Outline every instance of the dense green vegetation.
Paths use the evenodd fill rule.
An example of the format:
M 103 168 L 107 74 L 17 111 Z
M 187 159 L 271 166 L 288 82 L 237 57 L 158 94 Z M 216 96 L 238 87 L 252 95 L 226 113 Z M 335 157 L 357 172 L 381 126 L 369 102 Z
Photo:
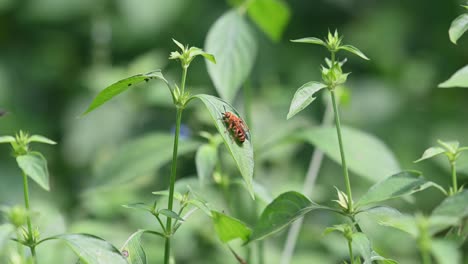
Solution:
M 463 189 L 468 176 L 466 88 L 468 84 L 466 31 L 468 27 L 468 7 L 457 1 L 303 1 L 265 0 L 191 1 L 176 0 L 104 1 L 83 1 L 71 2 L 55 0 L 11 1 L 0 2 L 1 35 L 0 87 L 0 263 L 75 263 L 78 257 L 82 263 L 260 263 L 425 263 L 459 264 L 467 262 L 468 191 Z

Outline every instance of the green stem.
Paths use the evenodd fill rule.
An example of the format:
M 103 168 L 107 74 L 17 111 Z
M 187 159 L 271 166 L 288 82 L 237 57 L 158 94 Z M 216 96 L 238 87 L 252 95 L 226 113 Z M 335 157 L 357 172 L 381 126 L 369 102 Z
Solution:
M 344 147 L 342 139 L 341 128 L 339 113 L 336 102 L 335 96 L 335 92 L 332 88 L 332 90 L 330 90 L 331 97 L 334 110 L 335 120 L 338 139 L 339 143 L 341 159 L 342 163 L 343 172 L 345 180 L 347 192 L 348 200 L 348 211 L 351 212 L 353 211 L 353 202 L 351 188 L 348 171 L 346 161 L 344 150 Z
M 456 161 L 454 160 L 452 161 L 450 161 L 451 166 L 452 178 L 453 189 L 452 194 L 453 194 L 457 193 L 458 189 L 457 181 L 456 170 Z
M 352 245 L 352 241 L 348 240 L 348 245 L 349 253 L 351 264 L 354 264 L 354 259 Z
M 181 84 L 181 95 L 183 95 L 185 90 L 186 74 L 187 76 L 188 64 L 187 66 L 183 66 L 182 68 L 183 70 Z
M 424 264 L 432 264 L 432 261 L 429 251 L 425 250 L 421 250 L 421 254 L 422 262 Z
M 183 109 L 178 107 L 176 115 L 176 128 L 174 142 L 173 151 L 173 155 L 171 171 L 169 193 L 168 206 L 168 210 L 173 210 L 174 191 L 176 176 L 177 160 L 178 144 L 181 124 L 182 114 Z M 172 218 L 167 217 L 166 228 L 166 235 L 167 235 L 165 243 L 165 248 L 164 263 L 169 264 L 170 254 L 170 247 L 171 241 L 170 241 L 172 234 Z M 183 80 L 182 85 L 182 89 L 184 89 L 185 77 L 186 73 L 186 69 L 184 68 Z
M 29 242 L 33 241 L 33 232 L 30 214 L 29 194 L 28 179 L 26 172 L 25 174 L 23 170 L 23 179 L 24 195 L 25 207 L 27 211 L 27 216 L 26 216 L 28 231 L 28 238 Z M 31 252 L 33 263 L 35 263 L 36 262 L 36 258 L 35 245 L 29 245 Z

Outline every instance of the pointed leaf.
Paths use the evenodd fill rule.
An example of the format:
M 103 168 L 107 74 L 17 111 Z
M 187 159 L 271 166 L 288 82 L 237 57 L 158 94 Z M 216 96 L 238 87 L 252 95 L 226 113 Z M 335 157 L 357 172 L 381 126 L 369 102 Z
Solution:
M 10 136 L 0 136 L 0 144 L 3 143 L 11 143 L 16 141 L 16 139 L 14 137 Z
M 423 160 L 431 158 L 440 154 L 445 153 L 445 151 L 443 148 L 439 147 L 431 147 L 424 151 L 422 157 L 415 161 L 413 162 L 415 163 L 419 162 Z
M 174 39 L 171 40 L 174 42 L 183 52 L 185 48 L 183 44 L 182 44 L 178 41 Z
M 40 135 L 34 135 L 30 137 L 29 138 L 28 142 L 35 142 L 47 144 L 53 145 L 57 144 L 56 142 L 45 137 Z
M 431 186 L 430 182 L 424 179 L 419 172 L 405 171 L 391 176 L 377 183 L 370 188 L 361 198 L 356 204 L 356 206 L 364 206 L 388 200 L 403 196 L 412 194 L 419 191 L 423 190 Z
M 274 41 L 280 41 L 282 34 L 288 23 L 291 15 L 290 9 L 288 5 L 285 1 L 281 0 L 256 0 L 251 3 L 248 8 L 248 15 L 257 26 Z
M 158 210 L 158 213 L 170 218 L 172 218 L 183 222 L 184 220 L 184 219 L 180 217 L 177 213 L 171 210 L 165 209 L 160 209 L 162 210 Z
M 431 250 L 438 264 L 462 264 L 461 259 L 462 260 L 460 252 L 458 249 L 457 245 L 454 241 L 438 239 L 433 239 L 431 242 Z
M 395 157 L 389 148 L 379 139 L 367 133 L 349 127 L 343 126 L 342 131 L 345 152 L 347 159 L 348 168 L 353 172 L 374 182 L 381 180 L 390 175 L 400 172 L 401 170 Z M 329 157 L 337 163 L 341 163 L 341 159 L 335 126 L 322 126 L 302 131 L 297 134 L 297 139 L 304 140 L 312 144 L 324 152 Z
M 208 183 L 212 179 L 212 175 L 218 159 L 217 152 L 217 147 L 210 144 L 205 144 L 200 147 L 197 151 L 195 157 L 195 162 L 198 176 L 201 183 L 204 184 Z
M 138 230 L 137 232 L 133 233 L 125 243 L 121 249 L 122 255 L 126 258 L 129 263 L 130 264 L 147 264 L 147 259 L 146 254 L 141 244 L 141 237 L 145 230 Z
M 49 174 L 46 160 L 42 154 L 38 152 L 30 152 L 25 155 L 21 155 L 16 158 L 18 165 L 24 173 L 32 179 L 44 189 L 48 191 L 50 190 L 49 183 Z
M 366 60 L 371 60 L 357 48 L 351 45 L 343 45 L 338 48 L 338 50 L 344 50 L 352 53 Z
M 455 44 L 457 44 L 457 40 L 468 30 L 468 12 L 457 17 L 452 23 L 449 30 L 449 36 L 451 41 Z
M 217 64 L 207 64 L 207 70 L 214 85 L 221 98 L 229 102 L 233 101 L 238 91 L 251 72 L 257 52 L 257 46 L 255 38 L 249 25 L 246 21 L 244 17 L 239 14 L 236 10 L 231 10 L 223 15 L 213 24 L 208 33 L 205 43 L 205 51 L 214 55 L 217 61 Z
M 217 128 L 223 139 L 226 146 L 235 160 L 238 167 L 252 197 L 254 198 L 252 183 L 254 165 L 253 152 L 253 147 L 249 132 L 245 131 L 247 134 L 247 139 L 242 143 L 238 143 L 236 139 L 227 131 L 227 127 L 223 120 L 223 114 L 225 111 L 234 113 L 238 117 L 240 118 L 239 113 L 230 105 L 224 101 L 216 97 L 209 95 L 200 94 L 193 97 L 200 99 L 204 104 L 208 110 Z
M 310 211 L 323 208 L 323 207 L 316 204 L 311 201 L 306 197 L 298 192 L 291 191 L 282 194 L 275 199 L 265 208 L 253 230 L 250 241 L 265 239 L 266 237 L 278 232 L 289 225 L 297 219 L 303 216 Z
M 444 82 L 439 84 L 438 87 L 441 88 L 446 88 L 459 87 L 468 88 L 468 65 L 467 65 L 462 68 L 453 74 L 449 79 Z
M 239 220 L 217 211 L 211 211 L 212 215 L 212 219 L 216 233 L 218 234 L 218 236 L 223 243 L 226 243 L 234 239 L 238 238 L 244 241 L 247 241 L 251 233 L 251 229 L 245 224 Z
M 214 56 L 214 55 L 208 53 L 199 48 L 195 47 L 191 47 L 189 51 L 190 51 L 190 55 L 193 57 L 200 55 L 202 56 L 213 63 L 216 64 L 216 60 Z
M 291 103 L 289 111 L 287 115 L 287 119 L 289 119 L 301 111 L 317 98 L 313 96 L 315 95 L 314 94 L 324 88 L 326 88 L 326 85 L 318 82 L 308 82 L 300 87 L 296 92 Z
M 292 40 L 290 41 L 293 42 L 303 43 L 314 44 L 321 45 L 326 47 L 327 46 L 325 42 L 318 38 L 312 37 L 307 37 L 305 38 L 304 38 Z
M 129 264 L 122 255 L 118 249 L 108 242 L 98 237 L 92 235 L 86 234 L 66 234 L 49 238 L 46 240 L 57 239 L 64 241 L 77 255 L 81 261 L 85 264 L 107 264 L 111 263 L 116 264 Z
M 153 209 L 152 206 L 150 206 L 144 203 L 135 203 L 131 204 L 124 205 L 122 206 L 129 209 L 133 209 L 140 210 L 152 213 Z
M 83 116 L 94 110 L 121 93 L 134 86 L 140 83 L 154 79 L 158 79 L 163 80 L 166 84 L 168 83 L 162 74 L 160 70 L 155 71 L 144 74 L 138 74 L 121 80 L 109 86 L 103 90 L 98 94 L 85 112 L 80 116 Z
M 432 213 L 432 216 L 439 216 L 456 217 L 459 219 L 461 219 L 468 216 L 468 190 L 464 191 L 448 197 L 444 199 L 444 201 L 435 208 Z

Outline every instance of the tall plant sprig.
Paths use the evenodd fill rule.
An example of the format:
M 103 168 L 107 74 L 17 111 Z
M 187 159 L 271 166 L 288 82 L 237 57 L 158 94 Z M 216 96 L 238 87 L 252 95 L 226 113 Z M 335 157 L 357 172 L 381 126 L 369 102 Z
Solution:
M 334 34 L 328 31 L 328 36 L 325 41 L 312 37 L 293 40 L 291 41 L 294 42 L 321 45 L 327 48 L 330 53 L 331 60 L 326 59 L 326 63 L 328 67 L 322 66 L 322 70 L 321 70 L 323 82 L 308 82 L 298 89 L 293 98 L 287 118 L 289 119 L 309 105 L 313 101 L 315 100 L 314 94 L 324 88 L 326 88 L 330 93 L 335 119 L 336 130 L 339 144 L 344 179 L 346 187 L 347 197 L 345 197 L 347 203 L 346 208 L 350 214 L 353 212 L 353 205 L 352 192 L 346 160 L 345 149 L 342 135 L 340 118 L 338 106 L 335 94 L 336 90 L 346 82 L 349 73 L 343 73 L 341 66 L 342 67 L 346 60 L 340 62 L 336 60 L 336 53 L 341 50 L 350 52 L 366 60 L 370 59 L 360 51 L 360 50 L 353 46 L 349 45 L 342 45 L 342 37 L 337 34 L 339 33 L 335 30 Z
M 210 211 L 200 199 L 189 199 L 188 194 L 183 195 L 174 191 L 175 187 L 180 130 L 183 111 L 192 99 L 200 99 L 208 110 L 226 146 L 233 157 L 241 174 L 244 179 L 247 189 L 252 197 L 254 197 L 252 184 L 253 170 L 253 147 L 250 134 L 246 131 L 249 135 L 245 141 L 240 143 L 232 137 L 232 133 L 227 133 L 228 127 L 224 119 L 225 113 L 229 112 L 241 118 L 238 112 L 228 103 L 214 96 L 203 94 L 191 95 L 186 88 L 186 83 L 188 68 L 195 57 L 201 55 L 211 62 L 216 63 L 214 56 L 196 47 L 185 46 L 173 39 L 180 51 L 171 52 L 169 59 L 178 60 L 182 68 L 182 75 L 180 83 L 172 85 L 167 81 L 160 70 L 153 71 L 146 74 L 138 74 L 121 80 L 109 86 L 98 94 L 83 115 L 85 115 L 94 110 L 121 93 L 138 84 L 148 82 L 153 79 L 162 80 L 168 87 L 172 97 L 173 104 L 176 109 L 176 119 L 172 161 L 169 188 L 169 192 L 159 191 L 153 194 L 168 196 L 167 209 L 156 209 L 157 200 L 152 207 L 139 203 L 126 206 L 130 208 L 141 209 L 150 213 L 156 217 L 164 233 L 150 230 L 140 230 L 131 236 L 123 248 L 124 254 L 129 256 L 134 261 L 146 263 L 146 257 L 140 243 L 140 238 L 143 233 L 157 234 L 165 239 L 164 263 L 169 264 L 171 253 L 171 238 L 183 222 L 193 211 L 189 211 L 185 216 L 181 215 L 183 210 L 189 205 L 196 207 L 214 219 L 218 216 L 214 211 Z M 178 213 L 173 211 L 174 198 L 182 202 Z M 161 220 L 159 214 L 167 217 L 165 227 Z M 139 252 L 128 252 L 132 250 Z M 176 220 L 173 224 L 173 218 Z

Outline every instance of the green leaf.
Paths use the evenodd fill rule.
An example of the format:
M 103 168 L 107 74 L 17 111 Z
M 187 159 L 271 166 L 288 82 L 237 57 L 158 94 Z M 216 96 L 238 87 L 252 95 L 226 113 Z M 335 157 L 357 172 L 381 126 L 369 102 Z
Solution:
M 29 136 L 28 142 L 35 142 L 47 144 L 53 145 L 57 144 L 56 142 L 45 137 L 40 135 L 34 135 L 30 137 Z
M 217 146 L 213 146 L 212 144 L 205 144 L 200 147 L 197 151 L 195 157 L 195 161 L 197 172 L 198 178 L 199 176 L 200 183 L 205 184 L 209 182 L 211 178 L 218 159 L 217 152 Z
M 352 240 L 353 248 L 355 248 L 360 254 L 364 261 L 363 264 L 370 264 L 375 263 L 372 261 L 384 261 L 384 263 L 397 263 L 396 261 L 389 259 L 387 259 L 381 256 L 374 251 L 372 249 L 371 243 L 365 234 L 360 232 L 359 232 L 352 234 Z
M 225 111 L 232 112 L 240 118 L 239 113 L 230 105 L 226 102 L 216 97 L 210 95 L 200 94 L 193 97 L 199 98 L 204 104 L 208 110 L 217 128 L 223 139 L 226 146 L 235 160 L 237 165 L 246 184 L 249 192 L 254 199 L 252 183 L 254 165 L 253 150 L 253 146 L 250 138 L 250 134 L 247 130 L 248 135 L 247 139 L 242 143 L 238 143 L 228 131 L 227 133 L 227 127 L 223 120 L 223 114 Z
M 88 108 L 81 116 L 83 116 L 89 113 L 94 110 L 121 93 L 125 91 L 131 87 L 143 82 L 148 81 L 154 79 L 158 79 L 163 80 L 168 85 L 168 81 L 165 79 L 160 70 L 155 71 L 144 74 L 138 74 L 121 80 L 109 86 L 103 90 L 97 95 Z
M 324 84 L 319 82 L 308 82 L 300 87 L 296 92 L 291 103 L 289 111 L 287 115 L 287 119 L 289 119 L 301 111 L 316 99 L 316 97 L 314 97 L 314 94 L 322 89 L 328 87 Z
M 266 237 L 278 232 L 289 225 L 296 220 L 312 210 L 324 208 L 312 202 L 307 197 L 297 192 L 291 191 L 282 194 L 273 200 L 263 211 L 255 227 L 254 227 L 250 241 L 265 239 Z
M 344 50 L 352 53 L 366 60 L 371 60 L 357 48 L 351 45 L 343 45 L 338 48 L 338 50 Z
M 0 136 L 0 144 L 3 143 L 11 143 L 16 141 L 16 139 L 14 137 L 10 136 Z
M 291 42 L 303 43 L 312 44 L 321 45 L 327 47 L 326 43 L 325 42 L 318 38 L 312 37 L 307 37 L 299 39 L 291 40 Z
M 231 10 L 223 15 L 213 24 L 208 33 L 205 43 L 205 50 L 209 53 L 213 54 L 216 58 L 218 64 L 207 64 L 207 70 L 214 85 L 221 98 L 229 102 L 232 102 L 241 86 L 248 77 L 252 69 L 257 52 L 257 46 L 255 38 L 250 27 L 243 17 L 235 10 Z
M 210 61 L 215 64 L 216 64 L 216 60 L 214 56 L 214 55 L 208 53 L 199 48 L 195 47 L 191 47 L 189 50 L 191 56 L 194 57 L 200 55 L 204 57 L 206 59 Z
M 440 147 L 432 147 L 427 149 L 426 149 L 423 154 L 422 157 L 415 161 L 413 162 L 415 163 L 431 158 L 440 154 L 445 153 L 445 149 L 444 149 Z
M 86 234 L 63 234 L 65 235 L 60 235 L 46 239 L 47 240 L 58 239 L 64 241 L 77 255 L 81 261 L 85 264 L 129 264 L 122 255 L 118 249 L 108 242 L 98 237 L 92 235 Z
M 462 68 L 453 74 L 449 79 L 438 85 L 439 88 L 446 88 L 459 87 L 468 88 L 468 65 L 467 65 Z
M 342 129 L 342 133 L 348 168 L 353 172 L 374 182 L 381 180 L 390 175 L 400 172 L 401 170 L 395 157 L 391 151 L 382 141 L 375 137 L 359 130 L 344 126 Z M 329 157 L 337 163 L 341 163 L 341 159 L 335 126 L 322 126 L 304 130 L 297 134 L 297 138 L 306 141 L 320 149 Z
M 49 175 L 47 165 L 47 161 L 41 153 L 37 152 L 30 152 L 25 155 L 21 155 L 16 158 L 18 165 L 24 173 L 32 179 L 44 189 L 48 191 L 50 190 L 49 183 Z
M 234 239 L 238 238 L 244 241 L 248 240 L 252 230 L 239 220 L 217 211 L 211 211 L 212 215 L 212 219 L 216 233 L 218 234 L 218 236 L 223 243 L 226 243 Z
M 147 230 L 138 230 L 137 232 L 133 233 L 125 243 L 121 249 L 122 255 L 126 258 L 129 263 L 130 264 L 147 264 L 147 259 L 146 254 L 141 244 L 141 238 L 142 234 Z
M 468 30 L 468 14 L 465 13 L 457 17 L 452 23 L 449 30 L 449 36 L 451 41 L 455 44 L 457 44 L 457 40 Z
M 150 206 L 144 203 L 135 203 L 131 204 L 127 204 L 122 206 L 129 209 L 133 209 L 140 210 L 152 213 L 153 209 L 152 206 Z
M 2 252 L 4 247 L 10 238 L 10 235 L 13 233 L 14 229 L 13 225 L 9 224 L 10 223 L 0 224 L 0 256 Z
M 177 213 L 171 210 L 165 209 L 160 209 L 162 210 L 158 210 L 158 213 L 170 218 L 177 219 L 175 220 L 182 221 L 183 223 L 184 219 L 180 217 Z
M 281 0 L 254 0 L 248 7 L 248 15 L 258 27 L 274 41 L 279 41 L 290 19 L 291 14 L 290 9 L 288 5 L 285 1 Z
M 431 250 L 438 264 L 459 264 L 463 263 L 461 262 L 462 258 L 459 250 L 458 249 L 457 245 L 454 241 L 438 239 L 433 239 L 431 242 Z
M 360 199 L 356 204 L 356 206 L 364 206 L 392 199 L 403 196 L 412 194 L 416 192 L 421 191 L 431 186 L 430 182 L 424 179 L 419 172 L 405 171 L 391 176 L 377 183 L 370 188 Z
M 162 166 L 172 160 L 172 151 L 174 136 L 170 134 L 160 133 L 152 133 L 130 141 L 125 144 L 106 162 L 99 166 L 95 173 L 96 175 L 94 183 L 92 183 L 93 188 L 110 187 L 130 182 L 135 180 L 140 177 L 150 175 Z M 179 145 L 178 156 L 195 151 L 200 143 L 187 139 L 182 139 Z
M 444 201 L 435 208 L 432 213 L 432 216 L 440 216 L 455 217 L 461 219 L 468 216 L 468 190 L 464 191 L 448 197 L 444 199 Z

